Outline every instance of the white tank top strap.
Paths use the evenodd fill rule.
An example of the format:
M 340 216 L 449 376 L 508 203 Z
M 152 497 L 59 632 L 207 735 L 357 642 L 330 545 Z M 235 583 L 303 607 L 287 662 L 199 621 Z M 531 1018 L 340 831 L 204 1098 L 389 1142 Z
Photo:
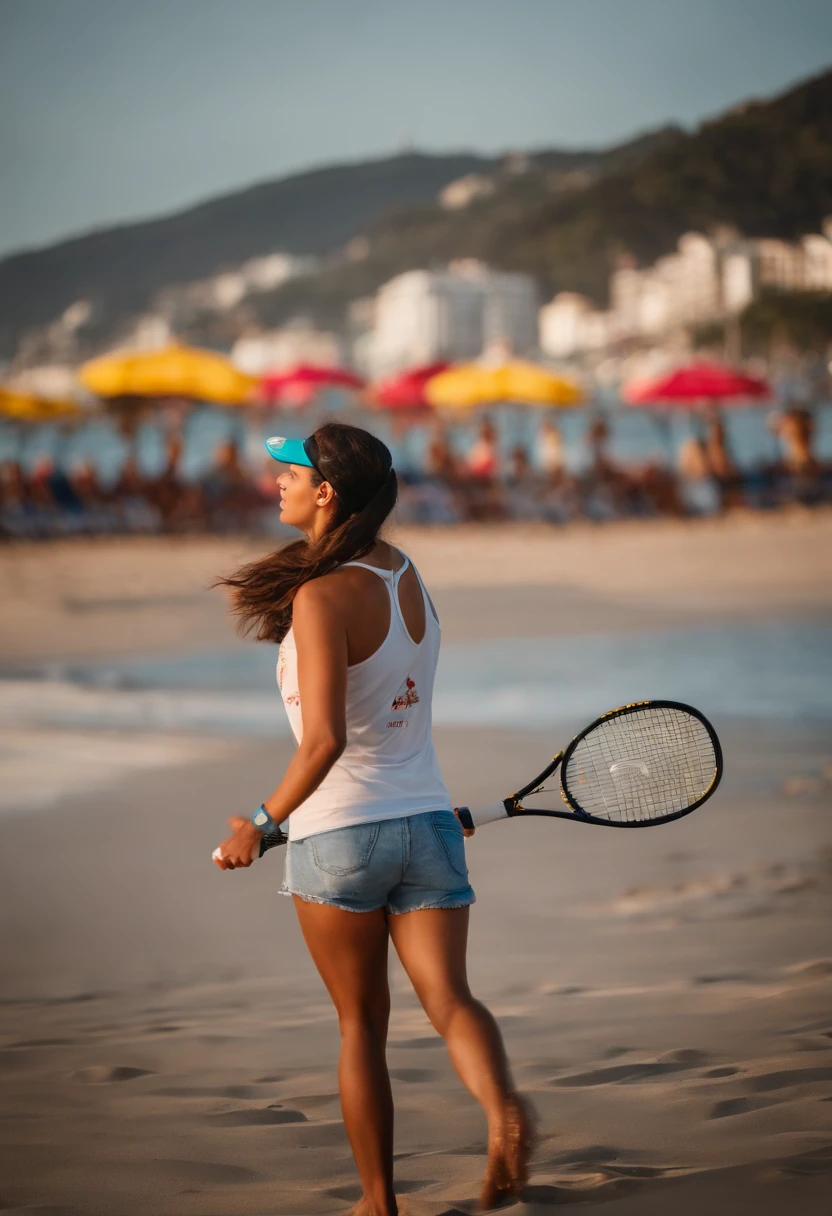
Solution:
M 411 636 L 403 615 L 398 594 L 398 585 L 404 572 L 411 564 L 409 558 L 404 554 L 404 562 L 399 569 L 391 571 L 358 561 L 343 562 L 342 566 L 353 566 L 369 570 L 381 577 L 387 586 L 391 601 L 391 609 L 394 613 L 408 640 L 415 645 Z M 416 572 L 426 605 L 430 602 L 421 579 Z
M 431 598 L 417 568 L 413 565 L 413 569 L 422 592 L 423 600 L 429 609 L 434 620 L 438 625 L 439 621 L 438 614 Z
M 366 569 L 371 571 L 386 581 L 392 579 L 393 585 L 396 586 L 401 576 L 410 564 L 409 558 L 405 555 L 405 559 L 402 565 L 399 569 L 394 571 L 388 570 L 366 563 L 359 561 L 349 561 L 342 563 L 341 568 L 348 567 L 356 567 Z

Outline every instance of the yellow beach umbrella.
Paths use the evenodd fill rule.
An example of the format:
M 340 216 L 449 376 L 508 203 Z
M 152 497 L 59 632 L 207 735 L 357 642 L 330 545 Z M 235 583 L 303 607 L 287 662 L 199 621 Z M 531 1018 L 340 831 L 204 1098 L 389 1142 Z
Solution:
M 560 376 L 532 363 L 515 360 L 496 365 L 474 363 L 461 365 L 443 372 L 429 380 L 425 388 L 425 398 L 436 407 L 467 408 L 501 402 L 511 402 L 547 406 L 569 406 L 583 403 L 584 395 L 579 385 L 566 377 Z
M 71 400 L 58 400 L 43 398 L 34 395 L 0 387 L 0 415 L 14 421 L 38 423 L 59 419 L 79 416 L 87 412 L 77 403 Z
M 251 399 L 256 383 L 255 379 L 242 373 L 225 357 L 212 351 L 172 343 L 161 350 L 117 353 L 91 361 L 80 369 L 80 378 L 84 386 L 99 397 L 176 397 L 214 402 L 227 405 L 245 404 Z

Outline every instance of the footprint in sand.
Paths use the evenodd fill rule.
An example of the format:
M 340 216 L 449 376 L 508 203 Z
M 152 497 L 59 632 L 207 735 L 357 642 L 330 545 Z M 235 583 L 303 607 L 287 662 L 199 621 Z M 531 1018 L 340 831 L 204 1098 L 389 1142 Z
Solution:
M 637 1180 L 618 1177 L 610 1177 L 605 1173 L 597 1173 L 567 1181 L 565 1185 L 546 1184 L 530 1185 L 523 1190 L 523 1198 L 525 1202 L 547 1206 L 556 1206 L 594 1199 L 606 1199 L 639 1189 L 640 1184 Z
M 219 1185 L 225 1184 L 230 1185 L 259 1181 L 262 1177 L 254 1171 L 244 1167 L 229 1164 L 178 1159 L 155 1158 L 147 1162 L 147 1169 L 155 1175 L 167 1177 L 173 1181 L 192 1182 Z
M 337 1093 L 329 1094 L 305 1095 L 291 1097 L 286 1099 L 299 1107 L 306 1107 L 310 1109 L 316 1109 L 331 1103 L 340 1101 L 340 1095 Z
M 2 1208 L 3 1216 L 79 1216 L 80 1209 L 51 1205 Z
M 100 1084 L 130 1081 L 143 1076 L 154 1075 L 150 1070 L 125 1066 L 108 1066 L 100 1065 L 77 1070 L 70 1074 L 70 1079 L 86 1083 Z
M 764 1100 L 745 1097 L 737 1097 L 719 1101 L 711 1109 L 707 1117 L 711 1120 L 737 1116 L 769 1107 L 772 1103 Z
M 194 1098 L 225 1098 L 236 1099 L 263 1098 L 264 1096 L 259 1089 L 253 1086 L 239 1085 L 230 1085 L 228 1086 L 165 1086 L 152 1090 L 154 1094 L 162 1096 Z
M 780 1176 L 791 1177 L 811 1177 L 832 1173 L 832 1146 L 824 1146 L 824 1147 L 778 1162 Z
M 412 1038 L 407 1040 L 393 1041 L 389 1042 L 388 1047 L 391 1049 L 399 1048 L 408 1049 L 426 1049 L 444 1047 L 443 1040 L 438 1036 Z
M 798 1085 L 832 1081 L 832 1067 L 819 1067 L 815 1068 L 787 1070 L 747 1078 L 747 1084 L 753 1092 L 766 1092 Z
M 559 1087 L 587 1087 L 605 1084 L 636 1082 L 682 1071 L 687 1071 L 706 1064 L 708 1060 L 706 1053 L 693 1049 L 682 1049 L 668 1053 L 657 1061 L 639 1062 L 598 1069 L 551 1080 L 550 1084 Z
M 301 1111 L 289 1109 L 283 1109 L 277 1106 L 270 1106 L 265 1108 L 255 1109 L 245 1109 L 227 1112 L 210 1117 L 210 1122 L 217 1126 L 230 1127 L 256 1126 L 308 1122 L 307 1118 Z
M 40 1039 L 32 1039 L 15 1042 L 8 1046 L 13 1049 L 22 1049 L 44 1047 L 71 1046 L 76 1044 L 77 1040 L 66 1038 L 42 1038 Z
M 437 1075 L 434 1070 L 414 1068 L 389 1069 L 389 1075 L 393 1078 L 399 1081 L 413 1083 L 424 1082 L 433 1080 Z
M 627 1150 L 621 1149 L 606 1145 L 590 1145 L 582 1148 L 557 1153 L 545 1161 L 539 1161 L 539 1169 L 551 1169 L 574 1165 L 594 1165 L 600 1163 L 608 1163 L 630 1155 Z
M 338 1200 L 353 1201 L 361 1198 L 363 1194 L 363 1188 L 356 1184 L 347 1184 L 326 1189 L 323 1193 Z M 396 1192 L 401 1194 L 414 1192 L 435 1184 L 437 1180 L 418 1180 L 396 1179 L 395 1186 Z M 450 1216 L 447 1208 L 442 1216 Z
M 751 982 L 756 978 L 746 973 L 736 972 L 729 972 L 720 974 L 696 976 L 690 982 L 695 986 L 720 984 L 725 983 L 744 983 Z

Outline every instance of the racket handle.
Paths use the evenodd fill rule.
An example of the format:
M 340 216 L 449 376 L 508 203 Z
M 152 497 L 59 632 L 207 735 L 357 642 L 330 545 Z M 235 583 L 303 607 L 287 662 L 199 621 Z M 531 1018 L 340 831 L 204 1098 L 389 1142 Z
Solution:
M 460 807 L 456 808 L 459 819 L 464 828 L 471 829 L 481 826 L 485 824 L 509 817 L 509 812 L 504 801 L 499 801 L 479 808 Z
M 285 844 L 288 840 L 288 836 L 279 828 L 271 832 L 265 833 L 252 849 L 252 861 L 262 857 L 269 849 Z M 212 860 L 221 868 L 222 857 L 221 848 L 217 847 L 212 854 Z

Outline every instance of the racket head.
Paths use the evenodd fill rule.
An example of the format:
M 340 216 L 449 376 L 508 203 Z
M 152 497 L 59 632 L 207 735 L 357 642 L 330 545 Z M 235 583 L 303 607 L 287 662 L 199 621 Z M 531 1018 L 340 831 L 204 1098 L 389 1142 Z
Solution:
M 605 826 L 628 827 L 652 826 L 676 820 L 692 812 L 714 793 L 723 775 L 722 749 L 713 726 L 701 712 L 683 702 L 654 700 L 627 704 L 600 716 L 573 739 L 561 757 L 561 798 L 580 819 Z

